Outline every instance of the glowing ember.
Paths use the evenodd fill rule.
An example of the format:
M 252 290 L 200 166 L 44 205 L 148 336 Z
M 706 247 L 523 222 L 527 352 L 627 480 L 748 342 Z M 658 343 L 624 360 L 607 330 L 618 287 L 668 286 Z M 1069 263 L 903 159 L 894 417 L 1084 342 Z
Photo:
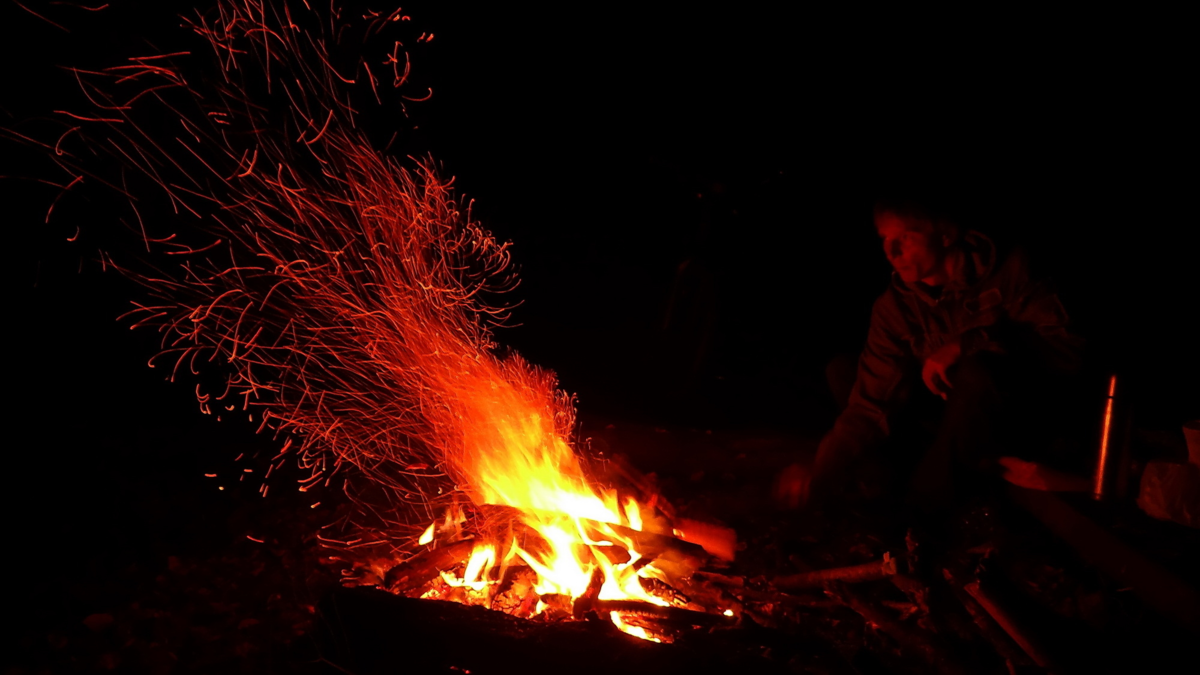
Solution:
M 132 312 L 139 325 L 155 326 L 163 333 L 163 351 L 154 359 L 175 374 L 214 362 L 228 373 L 222 392 L 196 391 L 204 412 L 241 411 L 287 439 L 262 480 L 295 456 L 309 474 L 299 482 L 301 492 L 330 483 L 343 470 L 347 491 L 380 526 L 362 529 L 362 546 L 392 541 L 401 548 L 438 547 L 473 537 L 478 541 L 458 573 L 445 568 L 424 597 L 450 597 L 488 603 L 514 586 L 524 593 L 518 615 L 559 612 L 575 601 L 635 600 L 665 607 L 671 603 L 644 589 L 691 573 L 694 563 L 649 556 L 638 538 L 651 521 L 660 537 L 673 530 L 654 510 L 591 482 L 568 440 L 574 428 L 574 407 L 549 374 L 514 357 L 498 359 L 489 327 L 505 318 L 505 309 L 488 303 L 489 294 L 512 288 L 508 249 L 478 225 L 430 160 L 405 166 L 375 149 L 355 121 L 355 107 L 371 100 L 382 104 L 381 67 L 400 88 L 408 77 L 408 58 L 391 39 L 378 60 L 339 61 L 333 47 L 359 40 L 374 49 L 402 14 L 368 13 L 360 24 L 332 25 L 315 11 L 251 0 L 225 0 L 187 23 L 216 56 L 220 78 L 195 90 L 184 71 L 190 53 L 153 54 L 101 71 L 76 72 L 97 110 L 87 115 L 68 114 L 70 128 L 54 148 L 56 161 L 75 178 L 100 173 L 71 152 L 72 142 L 109 150 L 125 172 L 139 173 L 202 233 L 196 245 L 175 234 L 162 234 L 133 207 L 147 252 L 168 254 L 178 264 L 130 274 L 146 285 L 157 300 Z M 614 610 L 607 613 L 615 625 L 641 638 L 658 639 Z M 445 516 L 421 531 L 412 518 L 446 506 Z M 495 522 L 477 515 L 497 506 L 510 515 Z M 475 510 L 469 520 L 459 506 L 464 500 Z

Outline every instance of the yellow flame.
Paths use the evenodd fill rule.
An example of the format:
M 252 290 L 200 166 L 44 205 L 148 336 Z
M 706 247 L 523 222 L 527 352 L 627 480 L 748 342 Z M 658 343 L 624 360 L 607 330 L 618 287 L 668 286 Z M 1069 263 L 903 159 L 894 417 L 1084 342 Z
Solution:
M 555 397 L 552 381 L 519 364 L 515 367 L 485 359 L 468 363 L 444 375 L 443 387 L 452 393 L 454 416 L 446 425 L 461 434 L 461 450 L 448 463 L 460 485 L 476 504 L 509 506 L 519 511 L 523 523 L 541 537 L 545 545 L 530 551 L 514 542 L 504 560 L 519 558 L 538 575 L 532 589 L 541 597 L 553 594 L 576 599 L 585 593 L 597 569 L 603 580 L 598 597 L 602 600 L 634 599 L 661 605 L 668 604 L 643 590 L 638 575 L 654 577 L 653 565 L 637 564 L 641 558 L 634 540 L 606 523 L 638 531 L 644 527 L 642 508 L 632 497 L 620 504 L 616 491 L 597 489 L 586 477 L 577 455 L 565 438 L 573 417 L 564 400 Z M 480 590 L 497 580 L 493 571 L 498 562 L 494 542 L 488 542 L 474 550 L 461 577 L 443 575 L 449 585 Z M 621 630 L 648 639 L 656 639 L 641 628 L 623 623 L 614 613 L 613 621 Z M 432 538 L 450 537 L 449 514 L 444 532 L 442 527 L 425 531 Z M 621 561 L 616 547 L 629 552 L 628 561 Z M 537 612 L 545 610 L 547 604 L 539 602 Z
M 650 635 L 643 627 L 629 625 L 622 620 L 618 612 L 610 612 L 610 619 L 615 626 L 620 630 L 636 637 L 647 640 L 657 642 L 663 642 L 660 638 Z
M 432 542 L 434 534 L 436 522 L 435 523 L 431 523 L 418 540 L 418 545 L 426 545 Z

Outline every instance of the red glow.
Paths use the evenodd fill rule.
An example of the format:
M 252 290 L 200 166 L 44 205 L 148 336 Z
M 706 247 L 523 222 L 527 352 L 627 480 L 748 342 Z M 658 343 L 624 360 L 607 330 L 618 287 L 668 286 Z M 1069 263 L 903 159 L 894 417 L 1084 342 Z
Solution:
M 537 594 L 610 600 L 633 598 L 662 605 L 639 584 L 666 574 L 639 556 L 635 534 L 656 511 L 593 485 L 570 443 L 575 421 L 572 397 L 557 389 L 555 377 L 515 356 L 498 357 L 491 329 L 506 319 L 508 310 L 491 299 L 516 285 L 508 247 L 482 228 L 431 159 L 400 161 L 375 149 L 356 121 L 352 94 L 366 87 L 378 101 L 377 83 L 366 64 L 333 64 L 324 33 L 306 34 L 293 21 L 323 17 L 280 15 L 258 0 L 227 1 L 187 22 L 213 50 L 223 78 L 181 101 L 185 52 L 143 56 L 101 71 L 74 71 L 101 115 L 63 114 L 87 124 L 60 145 L 69 146 L 83 135 L 160 191 L 179 219 L 194 218 L 202 234 L 148 236 L 163 224 L 143 221 L 134 197 L 130 199 L 146 248 L 170 262 L 152 271 L 129 271 L 154 298 L 129 313 L 134 326 L 154 327 L 162 334 L 162 348 L 151 364 L 167 368 L 170 379 L 212 367 L 227 375 L 217 392 L 196 387 L 197 401 L 205 414 L 241 411 L 286 440 L 267 466 L 259 492 L 266 498 L 272 473 L 293 460 L 308 474 L 297 485 L 301 492 L 334 485 L 345 488 L 361 509 L 338 525 L 347 536 L 319 538 L 344 549 L 388 543 L 397 556 L 420 545 L 451 541 L 426 526 L 435 506 L 444 507 L 456 533 L 472 527 L 482 536 L 461 578 L 446 576 L 448 584 L 485 587 L 492 569 L 521 563 L 536 571 Z M 464 522 L 463 506 L 509 508 L 540 543 L 503 542 L 484 522 Z M 382 53 L 399 88 L 409 77 L 409 58 L 394 39 Z M 368 39 L 387 29 L 395 14 L 364 16 Z M 62 165 L 92 176 L 65 151 Z M 721 550 L 731 559 L 734 541 L 720 539 Z M 609 559 L 612 548 L 622 548 L 623 560 Z M 403 100 L 423 102 L 431 91 Z M 148 125 L 144 107 L 156 115 Z

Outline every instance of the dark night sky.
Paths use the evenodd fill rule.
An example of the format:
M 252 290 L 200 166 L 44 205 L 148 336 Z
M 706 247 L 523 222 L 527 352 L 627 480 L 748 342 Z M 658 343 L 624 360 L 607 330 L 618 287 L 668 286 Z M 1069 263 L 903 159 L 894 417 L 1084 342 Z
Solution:
M 1185 83 L 1196 81 L 1173 16 L 979 14 L 946 16 L 829 15 L 800 10 L 725 8 L 646 11 L 587 4 L 540 11 L 488 2 L 487 9 L 432 2 L 433 7 L 406 6 L 414 31 L 434 31 L 437 39 L 412 51 L 416 90 L 432 85 L 432 101 L 372 118 L 373 134 L 416 125 L 401 137 L 404 153 L 435 155 L 476 203 L 476 215 L 502 239 L 511 239 L 523 277 L 515 326 L 498 338 L 559 375 L 585 412 L 693 424 L 800 426 L 805 406 L 824 406 L 819 373 L 832 354 L 856 351 L 888 270 L 870 225 L 870 200 L 880 190 L 910 186 L 951 199 L 966 218 L 999 238 L 1024 243 L 1054 276 L 1102 365 L 1117 364 L 1141 382 L 1147 420 L 1170 427 L 1197 413 L 1195 212 L 1184 196 L 1194 189 L 1194 104 L 1185 101 Z M 169 386 L 143 366 L 154 337 L 133 335 L 113 320 L 130 299 L 130 285 L 94 269 L 94 243 L 110 214 L 84 199 L 66 200 L 48 227 L 41 219 L 55 192 L 12 177 L 45 175 L 48 166 L 27 149 L 5 144 L 2 170 L 11 277 L 8 335 L 14 425 L 55 446 L 26 454 L 27 475 L 42 476 L 89 454 L 93 445 L 144 429 L 237 438 L 196 414 L 189 386 Z M 3 125 L 18 127 L 74 99 L 74 84 L 55 64 L 102 65 L 142 39 L 169 49 L 174 24 L 162 10 L 132 10 L 118 1 L 106 14 L 51 7 L 73 32 L 66 34 L 6 3 L 4 17 Z M 661 329 L 676 270 L 688 260 L 710 280 L 708 309 L 685 311 L 681 328 Z M 713 316 L 712 345 L 692 377 L 678 347 L 697 344 L 694 323 Z M 78 223 L 86 228 L 80 244 L 64 242 Z

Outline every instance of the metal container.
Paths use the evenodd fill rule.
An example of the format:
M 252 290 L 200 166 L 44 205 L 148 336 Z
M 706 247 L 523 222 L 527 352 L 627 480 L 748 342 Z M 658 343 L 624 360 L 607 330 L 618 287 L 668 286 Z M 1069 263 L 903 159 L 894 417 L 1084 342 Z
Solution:
M 1100 499 L 1112 497 L 1123 498 L 1127 496 L 1130 458 L 1129 453 L 1129 437 L 1131 417 L 1125 394 L 1118 396 L 1118 377 L 1114 373 L 1108 380 L 1107 394 L 1104 401 L 1095 472 L 1093 479 L 1093 494 L 1096 499 Z

